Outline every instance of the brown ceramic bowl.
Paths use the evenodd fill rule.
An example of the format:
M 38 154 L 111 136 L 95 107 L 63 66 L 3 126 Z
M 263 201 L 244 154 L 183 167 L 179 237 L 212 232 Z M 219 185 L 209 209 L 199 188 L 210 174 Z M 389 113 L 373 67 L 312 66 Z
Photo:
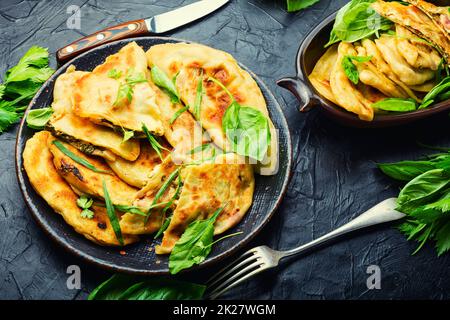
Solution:
M 331 30 L 335 19 L 336 14 L 335 12 L 314 28 L 302 43 L 298 51 L 296 58 L 296 65 L 297 75 L 294 77 L 289 77 L 283 78 L 277 81 L 278 85 L 287 89 L 293 93 L 300 103 L 299 110 L 303 112 L 309 111 L 312 107 L 317 106 L 323 111 L 326 116 L 342 124 L 353 127 L 368 128 L 397 126 L 409 123 L 432 116 L 438 113 L 450 110 L 450 99 L 433 105 L 425 109 L 407 113 L 375 115 L 373 121 L 364 121 L 359 119 L 358 116 L 343 109 L 319 94 L 310 82 L 308 76 L 312 71 L 319 58 L 324 54 L 325 50 L 324 45 L 328 42 L 329 36 Z

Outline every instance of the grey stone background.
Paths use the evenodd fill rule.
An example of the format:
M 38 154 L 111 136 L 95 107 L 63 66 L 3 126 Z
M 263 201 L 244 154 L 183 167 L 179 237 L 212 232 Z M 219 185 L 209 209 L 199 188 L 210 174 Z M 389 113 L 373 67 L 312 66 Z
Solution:
M 297 104 L 293 96 L 274 85 L 277 78 L 295 74 L 294 59 L 299 44 L 314 26 L 348 1 L 322 1 L 309 9 L 291 15 L 284 11 L 283 1 L 233 0 L 230 4 L 213 15 L 170 34 L 174 36 L 203 43 L 229 52 L 263 79 L 283 106 L 293 137 L 294 160 L 293 173 L 288 192 L 280 208 L 270 223 L 251 245 L 266 244 L 274 248 L 290 248 L 316 238 L 349 220 L 385 198 L 396 195 L 400 187 L 381 174 L 375 167 L 375 162 L 416 158 L 431 151 L 418 147 L 416 140 L 436 145 L 449 146 L 449 117 L 444 114 L 423 122 L 401 128 L 378 130 L 361 130 L 344 128 L 327 120 L 316 110 L 308 114 L 299 114 L 295 109 Z M 437 258 L 432 245 L 427 245 L 417 256 L 410 256 L 416 244 L 407 242 L 401 234 L 392 227 L 386 226 L 366 231 L 309 255 L 288 262 L 276 271 L 266 273 L 231 291 L 227 298 L 248 299 L 448 299 L 450 295 L 450 254 Z M 15 128 L 0 136 L 0 299 L 84 299 L 94 287 L 109 276 L 107 272 L 86 264 L 65 252 L 49 240 L 31 217 L 23 201 L 16 179 L 13 156 L 16 133 Z M 72 41 L 107 26 L 160 13 L 193 1 L 172 0 L 162 1 L 140 0 L 84 0 L 38 1 L 0 0 L 0 75 L 15 64 L 31 45 L 47 46 L 52 54 L 53 67 L 55 50 Z M 80 265 L 82 273 L 82 290 L 68 290 L 66 286 L 66 268 L 73 264 Z M 366 268 L 373 263 L 381 267 L 381 290 L 368 290 L 366 286 Z M 73 4 L 81 7 L 81 30 L 69 30 L 66 25 L 68 6 Z M 197 281 L 203 281 L 206 275 L 190 275 Z

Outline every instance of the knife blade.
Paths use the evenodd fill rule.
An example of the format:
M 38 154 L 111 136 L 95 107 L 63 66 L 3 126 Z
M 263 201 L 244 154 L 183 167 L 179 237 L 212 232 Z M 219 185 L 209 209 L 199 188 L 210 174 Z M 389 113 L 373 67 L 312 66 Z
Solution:
M 201 18 L 215 11 L 230 1 L 228 0 L 203 0 L 179 8 L 174 10 L 145 19 L 146 25 L 149 32 L 158 34 L 172 30 Z
M 58 64 L 60 65 L 81 53 L 109 42 L 126 38 L 141 36 L 149 34 L 161 34 L 175 29 L 199 19 L 217 10 L 230 1 L 228 0 L 201 0 L 174 10 L 150 17 L 126 22 L 119 25 L 107 28 L 80 39 L 58 50 L 56 53 Z

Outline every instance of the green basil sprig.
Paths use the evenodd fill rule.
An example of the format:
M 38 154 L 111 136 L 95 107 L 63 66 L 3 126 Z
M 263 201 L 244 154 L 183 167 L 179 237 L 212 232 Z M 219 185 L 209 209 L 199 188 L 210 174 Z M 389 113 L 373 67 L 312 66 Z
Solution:
M 152 80 L 156 85 L 164 90 L 170 97 L 172 102 L 176 103 L 180 103 L 180 97 L 175 85 L 174 81 L 169 78 L 162 69 L 161 69 L 157 66 L 155 65 L 151 67 L 151 74 Z
M 254 108 L 240 105 L 234 98 L 230 91 L 217 79 L 209 77 L 207 81 L 212 81 L 221 87 L 229 96 L 232 102 L 226 110 L 222 120 L 222 127 L 232 147 L 233 151 L 243 156 L 248 156 L 259 161 L 263 160 L 266 154 L 271 141 L 271 136 L 268 118 L 261 112 Z
M 427 94 L 423 99 L 421 104 L 418 109 L 424 109 L 428 107 L 432 104 L 449 99 L 450 97 L 450 76 L 447 76 L 438 84 L 430 90 Z
M 198 284 L 175 280 L 171 278 L 153 278 L 153 279 L 128 275 L 119 274 L 115 274 L 92 291 L 87 300 L 198 300 L 203 297 L 206 287 Z
M 224 207 L 221 207 L 212 214 L 210 218 L 203 220 L 196 220 L 189 225 L 184 232 L 173 248 L 169 258 L 169 269 L 171 274 L 175 274 L 196 264 L 200 264 L 209 254 L 211 250 L 211 245 L 213 241 L 214 229 L 214 224 L 219 214 L 223 211 Z
M 381 16 L 372 9 L 371 4 L 376 0 L 352 0 L 338 11 L 330 36 L 329 42 L 325 46 L 329 46 L 340 41 L 353 42 L 366 38 L 373 35 L 378 35 L 380 31 L 385 31 L 391 29 L 393 23 L 389 20 Z
M 351 56 L 347 55 L 345 56 L 344 56 L 341 62 L 342 67 L 344 71 L 347 76 L 355 85 L 359 83 L 359 73 L 357 69 L 357 68 L 352 61 L 359 62 L 357 63 L 362 63 L 370 61 L 372 58 L 372 56 Z
M 402 161 L 397 163 L 383 164 L 379 164 L 380 169 L 385 173 L 393 178 L 407 183 L 402 189 L 398 197 L 398 206 L 397 210 L 404 212 L 407 216 L 406 221 L 399 226 L 399 230 L 406 235 L 407 239 L 417 241 L 419 244 L 417 248 L 412 254 L 416 254 L 429 240 L 434 240 L 436 244 L 436 249 L 439 256 L 450 250 L 450 152 L 429 156 L 428 160 L 408 161 Z
M 373 104 L 372 105 L 373 108 L 385 111 L 398 112 L 408 112 L 415 111 L 417 108 L 417 103 L 414 99 L 408 98 L 409 99 L 397 98 L 387 98 L 382 100 L 381 100 Z

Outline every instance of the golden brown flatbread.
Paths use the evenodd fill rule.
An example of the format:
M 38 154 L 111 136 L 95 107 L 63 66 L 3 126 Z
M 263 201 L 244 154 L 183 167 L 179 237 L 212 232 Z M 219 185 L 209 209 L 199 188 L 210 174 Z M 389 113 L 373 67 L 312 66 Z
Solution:
M 253 196 L 254 186 L 254 179 L 252 166 L 241 162 L 240 157 L 234 154 L 220 155 L 214 162 L 207 162 L 197 165 L 187 166 L 182 172 L 183 187 L 169 226 L 165 232 L 161 245 L 156 247 L 156 253 L 161 254 L 165 254 L 170 253 L 175 244 L 187 226 L 193 221 L 199 219 L 206 219 L 218 209 L 225 206 L 225 208 L 216 220 L 214 233 L 218 234 L 222 233 L 237 224 L 243 217 L 251 205 Z
M 199 44 L 175 43 L 169 43 L 153 46 L 146 52 L 149 67 L 157 66 L 161 69 L 171 78 L 176 77 L 175 85 L 184 104 L 188 106 L 193 115 L 199 77 L 199 70 L 203 69 L 203 87 L 205 92 L 203 96 L 200 111 L 200 121 L 203 127 L 209 134 L 213 142 L 221 149 L 230 151 L 231 147 L 222 127 L 222 119 L 225 112 L 231 103 L 231 99 L 220 86 L 211 81 L 207 81 L 208 77 L 213 77 L 222 83 L 232 94 L 235 100 L 242 105 L 252 107 L 258 110 L 268 118 L 272 138 L 266 159 L 257 166 L 258 173 L 269 175 L 276 173 L 278 166 L 278 155 L 277 134 L 269 115 L 264 97 L 259 87 L 249 73 L 241 69 L 235 59 L 228 53 Z
M 123 134 L 115 132 L 111 129 L 104 126 L 98 125 L 85 118 L 82 118 L 74 114 L 72 110 L 72 101 L 75 82 L 89 73 L 82 71 L 75 71 L 74 67 L 70 67 L 66 72 L 58 77 L 55 84 L 53 93 L 54 97 L 52 105 L 54 112 L 49 122 L 48 129 L 56 136 L 64 140 L 81 151 L 87 154 L 100 156 L 106 159 L 114 160 L 118 154 L 118 156 L 131 161 L 135 160 L 139 154 L 139 142 L 134 139 L 123 141 Z
M 32 138 L 27 141 L 23 154 L 24 166 L 31 184 L 38 194 L 59 214 L 64 218 L 64 220 L 78 232 L 90 240 L 101 245 L 119 245 L 104 208 L 94 206 L 91 208 L 94 212 L 94 219 L 89 219 L 81 217 L 81 209 L 77 206 L 76 201 L 78 197 L 63 178 L 57 172 L 53 164 L 53 157 L 47 145 L 49 139 L 53 139 L 48 131 L 42 131 L 35 134 Z M 125 244 L 129 244 L 138 241 L 137 237 L 124 234 L 123 237 Z

